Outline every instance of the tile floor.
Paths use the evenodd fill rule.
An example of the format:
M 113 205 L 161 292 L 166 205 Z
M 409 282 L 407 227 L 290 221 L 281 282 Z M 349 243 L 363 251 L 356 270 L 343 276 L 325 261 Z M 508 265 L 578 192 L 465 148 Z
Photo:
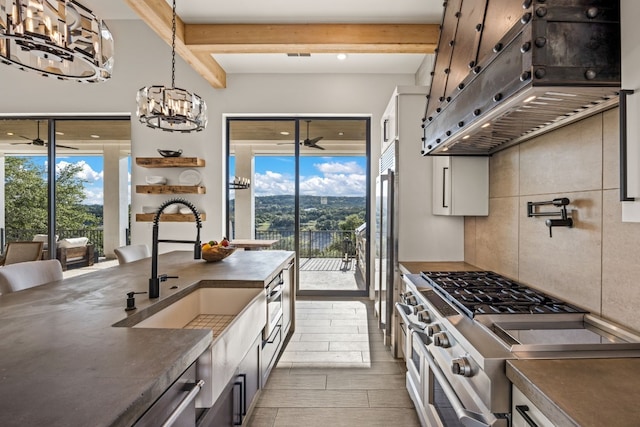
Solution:
M 351 426 L 391 426 L 412 427 L 420 425 L 412 403 L 405 388 L 405 370 L 403 362 L 394 359 L 384 345 L 381 331 L 377 328 L 372 302 L 365 299 L 332 300 L 326 299 L 298 299 L 296 311 L 296 330 L 258 399 L 248 424 L 252 427 L 317 426 L 328 427 Z

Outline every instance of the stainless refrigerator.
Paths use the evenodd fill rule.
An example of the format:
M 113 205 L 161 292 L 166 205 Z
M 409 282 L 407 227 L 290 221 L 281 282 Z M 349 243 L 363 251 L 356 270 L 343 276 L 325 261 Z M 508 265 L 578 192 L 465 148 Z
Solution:
M 394 274 L 397 249 L 397 241 L 394 235 L 395 183 L 393 170 L 389 169 L 384 173 L 380 174 L 376 181 L 376 246 L 375 296 L 375 306 L 376 314 L 379 320 L 379 328 L 383 330 L 385 344 L 389 345 L 391 341 L 391 326 L 389 319 L 393 319 L 393 306 Z

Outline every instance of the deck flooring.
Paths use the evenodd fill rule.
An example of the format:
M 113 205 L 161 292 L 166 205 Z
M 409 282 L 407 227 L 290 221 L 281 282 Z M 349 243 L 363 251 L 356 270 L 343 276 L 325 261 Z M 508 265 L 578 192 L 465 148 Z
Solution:
M 339 258 L 300 258 L 300 271 L 355 271 L 355 260 L 351 259 L 347 262 Z

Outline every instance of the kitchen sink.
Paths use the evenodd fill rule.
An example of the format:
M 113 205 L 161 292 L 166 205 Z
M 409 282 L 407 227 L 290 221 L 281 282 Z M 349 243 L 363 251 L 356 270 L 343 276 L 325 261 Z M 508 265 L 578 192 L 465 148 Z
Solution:
M 196 402 L 196 407 L 211 407 L 234 374 L 239 361 L 243 359 L 256 337 L 261 334 L 266 322 L 267 301 L 264 288 L 200 288 L 133 326 L 135 328 L 212 329 L 214 336 L 210 351 L 205 352 L 198 362 L 198 377 L 205 380 L 205 384 Z

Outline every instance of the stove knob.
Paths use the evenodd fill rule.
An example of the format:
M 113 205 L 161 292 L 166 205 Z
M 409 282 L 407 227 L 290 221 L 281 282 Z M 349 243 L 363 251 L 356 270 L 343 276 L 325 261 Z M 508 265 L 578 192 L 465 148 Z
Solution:
M 431 317 L 428 311 L 423 309 L 424 310 L 420 310 L 417 314 L 419 322 L 420 321 L 425 323 L 429 323 L 431 321 Z
M 433 342 L 435 346 L 445 348 L 447 348 L 451 346 L 448 336 L 445 332 L 439 332 L 433 335 Z
M 436 334 L 441 331 L 441 329 L 439 325 L 435 324 L 433 325 L 428 325 L 426 329 L 428 336 L 433 337 L 434 334 Z
M 406 304 L 411 305 L 413 305 L 412 306 L 417 304 L 417 298 L 412 294 L 410 294 L 406 296 L 405 299 Z
M 453 358 L 451 368 L 453 374 L 460 375 L 466 377 L 471 377 L 473 374 L 471 364 L 467 357 L 461 357 L 454 360 Z
M 413 306 L 413 314 L 417 314 L 425 309 L 424 305 L 420 304 Z

